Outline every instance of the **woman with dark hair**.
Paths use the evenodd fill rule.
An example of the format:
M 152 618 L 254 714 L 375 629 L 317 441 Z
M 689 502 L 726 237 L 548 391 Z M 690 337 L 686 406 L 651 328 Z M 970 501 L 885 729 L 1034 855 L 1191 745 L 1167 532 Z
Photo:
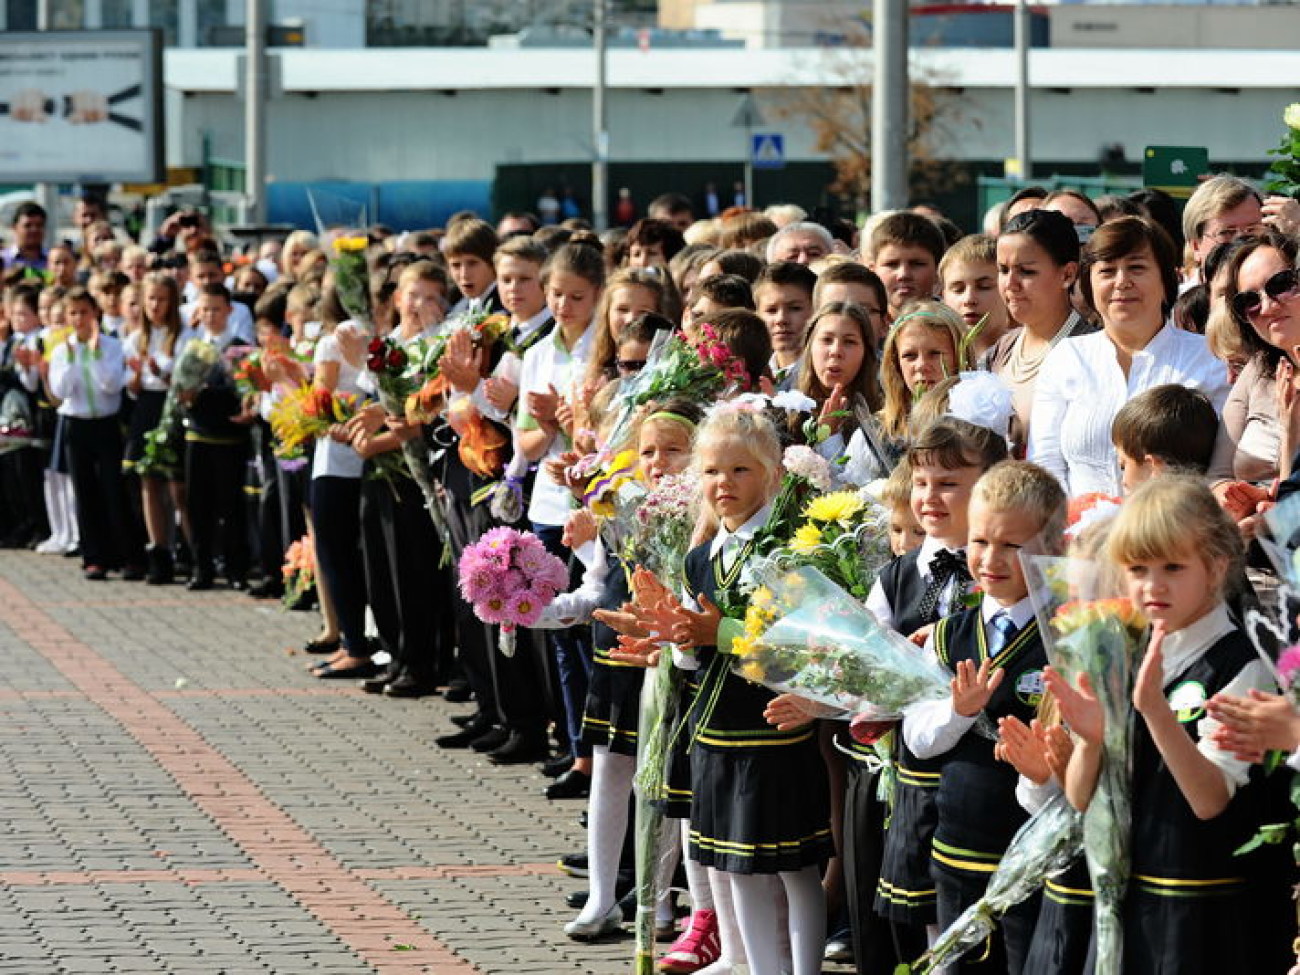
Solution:
M 1293 238 L 1273 233 L 1241 240 L 1222 267 L 1225 306 L 1235 327 L 1235 336 L 1247 360 L 1227 400 L 1209 473 L 1212 490 L 1222 503 L 1231 497 L 1267 496 L 1266 485 L 1289 467 L 1289 451 L 1283 448 L 1287 432 L 1279 414 L 1279 398 L 1292 383 L 1300 335 L 1300 280 L 1296 273 L 1297 241 Z
M 1158 384 L 1179 383 L 1202 390 L 1220 410 L 1229 390 L 1225 366 L 1210 354 L 1203 336 L 1173 328 L 1166 319 L 1179 288 L 1173 243 L 1157 225 L 1139 217 L 1123 217 L 1101 225 L 1084 250 L 1080 269 L 1082 294 L 1101 321 L 1102 331 L 1062 342 L 1046 356 L 1037 379 L 1028 457 L 1060 478 L 1071 497 L 1092 492 L 1119 494 L 1120 483 L 1117 455 L 1110 435 L 1115 412 L 1131 397 Z
M 1070 294 L 1078 276 L 1080 253 L 1079 237 L 1069 216 L 1049 209 L 1033 209 L 1009 219 L 997 242 L 998 286 L 1009 315 L 1018 326 L 998 340 L 986 354 L 982 364 L 1000 377 L 1012 392 L 1015 412 L 1011 430 L 1014 454 L 1022 457 L 1028 441 L 1031 411 L 1038 374 L 1047 354 L 1066 338 L 1096 330 L 1072 308 Z

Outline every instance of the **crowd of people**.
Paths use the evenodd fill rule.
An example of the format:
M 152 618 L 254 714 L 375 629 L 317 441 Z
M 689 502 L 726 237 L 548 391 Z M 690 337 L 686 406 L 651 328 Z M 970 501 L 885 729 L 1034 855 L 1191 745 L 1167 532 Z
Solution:
M 663 807 L 674 840 L 657 877 L 655 925 L 661 972 L 817 973 L 827 957 L 876 975 L 914 961 L 981 895 L 1018 828 L 1057 794 L 1088 808 L 1103 764 L 1106 716 L 1092 687 L 1051 670 L 1019 553 L 1087 552 L 1152 624 L 1133 688 L 1133 865 L 1123 912 L 1125 973 L 1281 971 L 1294 962 L 1291 849 L 1276 844 L 1234 857 L 1259 825 L 1288 818 L 1263 755 L 1300 746 L 1296 716 L 1244 633 L 1248 608 L 1278 614 L 1284 571 L 1264 554 L 1269 512 L 1300 486 L 1300 273 L 1296 269 L 1300 206 L 1224 174 L 1206 180 L 1183 207 L 1155 189 L 1102 198 L 1025 186 L 969 234 L 929 206 L 875 214 L 863 225 L 813 222 L 794 204 L 697 219 L 687 198 L 664 194 L 630 227 L 598 234 L 580 219 L 508 213 L 495 225 L 467 212 L 428 232 L 326 227 L 238 252 L 224 246 L 198 211 L 176 212 L 146 246 L 123 240 L 94 197 L 77 201 L 78 240 L 45 248 L 47 214 L 35 203 L 19 205 L 4 251 L 0 354 L 0 534 L 4 546 L 78 559 L 85 579 L 230 588 L 321 612 L 311 675 L 391 697 L 442 696 L 475 704 L 435 746 L 478 751 L 495 764 L 537 763 L 551 800 L 586 800 L 585 831 L 559 868 L 588 880 L 563 931 L 578 942 L 613 935 L 633 914 L 637 894 L 631 822 L 645 672 L 666 652 L 684 675 Z M 835 487 L 888 509 L 891 562 L 875 566 L 865 608 L 952 671 L 951 697 L 907 708 L 882 754 L 880 733 L 729 670 L 745 565 L 759 555 L 792 444 L 823 457 Z M 1080 974 L 1093 969 L 1093 896 L 1082 861 L 1004 914 L 996 934 L 949 970 Z M 460 556 L 497 526 L 527 529 L 570 568 L 571 584 L 509 653 L 457 587 Z M 692 472 L 700 513 L 683 566 L 684 591 L 637 571 L 637 559 L 610 541 L 593 476 L 624 456 L 619 473 L 652 487 Z M 615 420 L 669 336 L 717 350 L 728 381 L 701 397 L 679 388 Z M 388 351 L 439 349 L 424 410 L 386 408 L 380 377 Z M 304 389 L 341 411 L 298 452 L 287 449 L 277 416 Z M 358 309 L 337 257 L 363 233 L 365 309 Z M 306 551 L 313 586 L 285 592 L 286 554 Z

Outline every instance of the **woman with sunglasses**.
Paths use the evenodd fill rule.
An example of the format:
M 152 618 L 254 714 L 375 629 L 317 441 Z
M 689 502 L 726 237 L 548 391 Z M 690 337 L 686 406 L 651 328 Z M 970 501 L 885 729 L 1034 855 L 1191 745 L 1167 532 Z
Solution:
M 1047 355 L 1038 375 L 1028 456 L 1058 477 L 1072 497 L 1092 492 L 1119 495 L 1120 483 L 1117 454 L 1110 435 L 1113 418 L 1125 401 L 1154 386 L 1174 382 L 1202 390 L 1220 410 L 1229 390 L 1226 369 L 1208 350 L 1204 336 L 1175 329 L 1166 319 L 1178 290 L 1175 248 L 1165 232 L 1141 217 L 1122 217 L 1101 225 L 1085 247 L 1080 267 L 1082 295 L 1101 321 L 1102 331 L 1065 340 Z
M 1300 418 L 1300 410 L 1294 409 L 1294 365 L 1300 358 L 1300 276 L 1296 272 L 1297 243 L 1294 238 L 1272 233 L 1242 240 L 1223 267 L 1225 304 L 1236 330 L 1235 338 L 1247 360 L 1226 402 L 1209 474 L 1212 491 L 1239 522 L 1252 518 L 1260 502 L 1269 499 L 1274 478 L 1287 476 L 1295 440 L 1288 429 Z

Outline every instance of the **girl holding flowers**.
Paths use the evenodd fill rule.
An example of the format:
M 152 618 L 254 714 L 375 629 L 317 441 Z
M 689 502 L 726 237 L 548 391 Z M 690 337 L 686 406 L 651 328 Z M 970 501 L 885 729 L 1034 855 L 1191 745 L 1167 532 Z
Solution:
M 812 975 L 821 971 L 826 915 L 819 868 L 832 853 L 825 772 L 813 726 L 774 729 L 763 716 L 775 693 L 733 673 L 729 648 L 741 631 L 739 622 L 725 617 L 719 607 L 732 605 L 743 566 L 755 553 L 781 479 L 781 445 L 775 425 L 762 414 L 736 405 L 716 408 L 698 432 L 694 457 L 704 501 L 719 523 L 716 536 L 691 551 L 685 560 L 687 605 L 666 599 L 654 613 L 653 630 L 672 635 L 675 662 L 685 669 L 702 669 L 701 687 L 690 712 L 691 764 L 690 858 L 708 868 L 715 888 L 730 893 L 745 957 L 753 975 Z M 733 960 L 739 955 L 724 924 L 723 954 Z M 783 896 L 788 910 L 780 916 Z
M 615 883 L 626 830 L 638 745 L 638 722 L 644 670 L 611 658 L 610 651 L 617 646 L 617 633 L 598 619 L 592 625 L 594 661 L 581 727 L 582 741 L 593 748 L 593 768 L 588 809 L 588 898 L 577 918 L 565 926 L 565 934 L 580 941 L 600 937 L 621 927 L 622 914 L 615 895 Z M 692 443 L 701 414 L 697 405 L 681 399 L 648 406 L 635 434 L 638 478 L 652 491 L 668 477 L 682 474 L 690 464 Z M 630 579 L 634 564 L 624 556 L 641 557 L 640 553 L 613 551 L 598 537 L 590 566 L 579 589 L 561 596 L 543 613 L 539 628 L 570 627 L 587 621 L 595 610 L 616 610 L 631 598 Z
M 1182 974 L 1285 970 L 1291 929 L 1261 903 L 1278 900 L 1272 885 L 1259 883 L 1269 872 L 1267 858 L 1286 855 L 1278 846 L 1266 846 L 1251 857 L 1234 856 L 1260 823 L 1263 783 L 1250 775 L 1250 766 L 1213 742 L 1217 722 L 1207 715 L 1207 700 L 1216 693 L 1240 694 L 1269 686 L 1268 674 L 1252 646 L 1233 621 L 1224 602 L 1224 583 L 1239 571 L 1243 553 L 1239 532 L 1202 483 L 1189 477 L 1165 476 L 1148 481 L 1129 496 L 1114 522 L 1105 551 L 1120 572 L 1130 601 L 1152 621 L 1151 636 L 1133 686 L 1132 864 L 1124 910 L 1124 972 L 1135 975 L 1175 970 Z M 1086 676 L 1074 687 L 1049 667 L 1045 679 L 1077 741 L 1066 772 L 1066 795 L 1077 808 L 1089 807 L 1101 767 L 1104 711 Z

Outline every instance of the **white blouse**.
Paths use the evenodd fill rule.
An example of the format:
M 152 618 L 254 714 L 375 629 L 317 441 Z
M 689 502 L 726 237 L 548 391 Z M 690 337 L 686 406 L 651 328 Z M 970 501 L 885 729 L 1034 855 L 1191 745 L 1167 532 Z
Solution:
M 1065 340 L 1048 354 L 1040 370 L 1034 399 L 1028 458 L 1058 477 L 1071 497 L 1096 492 L 1119 495 L 1120 483 L 1116 451 L 1110 433 L 1116 413 L 1132 397 L 1158 385 L 1177 383 L 1202 390 L 1209 398 L 1217 411 L 1221 411 L 1230 388 L 1227 367 L 1211 354 L 1203 336 L 1164 325 L 1144 349 L 1134 354 L 1127 378 L 1118 362 L 1117 349 L 1104 331 Z

